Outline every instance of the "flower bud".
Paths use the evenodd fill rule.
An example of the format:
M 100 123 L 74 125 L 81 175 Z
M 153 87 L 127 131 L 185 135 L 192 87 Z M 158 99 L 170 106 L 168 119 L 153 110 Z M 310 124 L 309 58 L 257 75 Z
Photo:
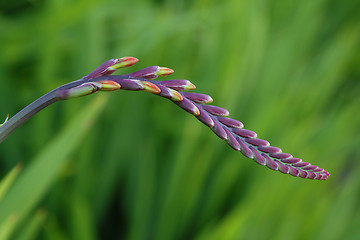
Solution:
M 175 71 L 169 68 L 164 67 L 160 67 L 159 69 L 155 74 L 160 77 L 161 77 L 167 76 L 173 73 Z
M 76 87 L 68 89 L 64 89 L 60 90 L 56 93 L 58 99 L 61 100 L 65 100 L 73 98 L 85 96 L 93 93 L 101 89 L 102 86 L 101 83 L 93 82 L 87 82 Z
M 141 83 L 144 87 L 144 91 L 155 94 L 159 94 L 161 91 L 155 84 L 145 81 L 141 81 Z
M 106 76 L 111 74 L 120 68 L 127 67 L 134 65 L 137 61 L 138 63 L 138 59 L 133 57 L 122 57 L 124 58 L 115 59 L 111 59 L 107 61 L 102 64 L 84 78 L 89 79 L 91 79 L 102 76 Z
M 112 81 L 106 80 L 102 80 L 104 81 L 99 81 L 97 82 L 101 84 L 100 92 L 101 91 L 113 91 L 117 90 L 121 88 L 121 85 L 119 83 Z
M 109 71 L 114 70 L 114 71 L 120 68 L 129 67 L 135 64 L 139 61 L 137 58 L 133 57 L 122 57 L 124 58 L 116 59 L 117 60 L 114 65 L 108 67 Z
M 130 73 L 129 76 L 131 77 L 138 78 L 155 79 L 160 76 L 160 77 L 167 76 L 173 73 L 174 72 L 172 69 L 164 67 L 155 66 L 152 66 L 145 68 L 133 73 Z

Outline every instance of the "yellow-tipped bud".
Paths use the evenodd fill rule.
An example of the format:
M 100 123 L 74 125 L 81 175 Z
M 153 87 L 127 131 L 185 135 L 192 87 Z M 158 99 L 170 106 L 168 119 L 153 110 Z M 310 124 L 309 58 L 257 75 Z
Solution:
M 164 67 L 160 67 L 158 71 L 156 73 L 157 76 L 162 77 L 167 76 L 173 73 L 175 71 L 169 68 Z
M 108 70 L 117 70 L 117 69 L 131 66 L 135 64 L 139 61 L 137 58 L 133 57 L 122 57 L 124 58 L 117 59 L 116 63 L 108 68 Z
M 100 92 L 101 91 L 113 91 L 117 90 L 121 88 L 121 85 L 119 83 L 112 81 L 106 80 L 102 80 L 104 81 L 99 81 L 97 82 L 101 84 Z

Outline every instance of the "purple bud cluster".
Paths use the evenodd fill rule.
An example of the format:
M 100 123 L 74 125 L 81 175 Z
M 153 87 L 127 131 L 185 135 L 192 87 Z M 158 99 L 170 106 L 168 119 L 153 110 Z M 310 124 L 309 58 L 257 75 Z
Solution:
M 120 59 L 113 59 L 106 62 L 85 78 L 92 83 L 79 86 L 81 91 L 78 95 L 79 89 L 71 88 L 61 92 L 61 100 L 65 99 L 70 94 L 65 91 L 74 92 L 76 96 L 91 94 L 96 91 L 98 87 L 95 82 L 101 82 L 109 90 L 115 90 L 120 89 L 136 91 L 145 91 L 169 99 L 174 103 L 186 111 L 193 115 L 212 130 L 216 135 L 227 142 L 234 150 L 239 151 L 245 156 L 253 160 L 257 163 L 277 171 L 297 177 L 322 180 L 326 180 L 330 175 L 326 170 L 303 161 L 298 158 L 294 158 L 291 154 L 285 153 L 279 148 L 271 146 L 268 141 L 258 138 L 256 133 L 250 130 L 244 129 L 244 125 L 240 121 L 229 118 L 229 110 L 217 106 L 209 105 L 204 105 L 213 102 L 212 98 L 205 94 L 189 92 L 181 92 L 183 91 L 196 89 L 190 81 L 181 79 L 173 80 L 157 81 L 153 80 L 160 76 L 166 76 L 174 72 L 172 69 L 155 66 L 148 67 L 133 73 L 122 75 L 109 75 L 118 68 L 123 67 L 130 66 L 137 62 L 137 58 L 127 57 Z M 85 91 L 81 89 L 85 87 Z

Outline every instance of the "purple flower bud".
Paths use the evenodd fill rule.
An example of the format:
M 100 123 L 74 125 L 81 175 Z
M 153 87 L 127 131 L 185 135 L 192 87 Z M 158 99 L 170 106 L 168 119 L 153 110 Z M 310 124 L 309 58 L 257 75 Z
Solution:
M 289 174 L 295 177 L 297 177 L 299 174 L 299 170 L 289 165 Z
M 244 142 L 245 141 L 242 141 L 240 137 L 237 136 L 236 139 L 239 143 L 240 145 L 240 150 L 244 156 L 245 156 L 252 159 L 254 157 L 253 153 L 249 148 Z
M 228 116 L 229 114 L 228 110 L 227 110 L 223 108 L 211 105 L 205 105 L 204 104 L 203 109 L 206 111 L 214 115 L 219 116 Z
M 320 173 L 314 172 L 316 176 L 314 179 L 317 180 L 322 180 L 322 175 Z
M 261 155 L 265 158 L 266 162 L 266 166 L 271 169 L 274 170 L 278 170 L 278 166 L 277 163 L 265 154 L 263 154 Z
M 249 146 L 249 148 L 253 153 L 254 158 L 255 162 L 256 162 L 261 165 L 266 165 L 266 162 L 264 158 L 253 146 Z
M 239 143 L 235 138 L 232 133 L 228 129 L 224 128 L 225 131 L 227 135 L 227 142 L 234 150 L 239 151 L 240 151 L 240 145 Z
M 197 103 L 204 104 L 210 103 L 213 102 L 213 99 L 209 96 L 205 94 L 189 92 L 183 92 L 184 96 L 193 101 Z
M 279 159 L 292 158 L 292 155 L 287 153 L 270 153 L 270 157 Z
M 182 91 L 188 90 L 192 90 L 196 88 L 194 84 L 192 84 L 189 80 L 185 80 L 180 79 L 176 80 L 169 80 L 159 81 L 159 85 L 160 84 L 166 87 L 171 88 L 175 90 Z
M 252 138 L 246 138 L 245 140 L 246 142 L 251 144 L 255 146 L 268 146 L 271 144 L 267 141 L 262 139 Z
M 298 158 L 288 158 L 286 159 L 281 159 L 281 162 L 288 164 L 291 164 L 295 163 L 302 162 L 302 160 Z
M 300 162 L 292 164 L 292 166 L 299 168 L 302 168 L 307 166 L 311 164 L 310 163 L 304 162 Z
M 199 110 L 194 103 L 193 103 L 189 100 L 185 98 L 181 101 L 173 101 L 175 104 L 182 108 L 186 111 L 196 116 L 200 115 L 200 111 Z
M 170 90 L 171 98 L 172 101 L 183 101 L 184 98 L 183 97 L 180 93 L 175 90 L 171 89 L 168 90 Z
M 202 122 L 206 125 L 211 128 L 214 126 L 214 121 L 210 115 L 206 112 L 200 108 L 199 107 L 200 114 L 197 116 L 196 117 Z
M 155 73 L 160 70 L 160 67 L 158 66 L 151 66 L 129 74 L 130 77 L 139 78 L 145 78 L 152 79 L 157 77 L 157 75 Z
M 256 138 L 257 136 L 258 135 L 254 132 L 250 130 L 244 129 L 240 129 L 234 128 L 236 129 L 232 129 L 233 132 L 238 135 L 245 138 Z
M 138 59 L 133 57 L 122 57 L 124 58 L 115 59 L 111 59 L 107 61 L 102 64 L 88 75 L 84 78 L 88 79 L 92 79 L 96 77 L 105 76 L 109 75 L 116 71 L 116 70 L 120 68 L 127 67 L 131 66 L 138 62 Z
M 169 75 L 173 73 L 174 72 L 172 69 L 164 67 L 155 66 L 152 66 L 145 68 L 133 73 L 130 73 L 129 75 L 130 77 L 139 78 L 154 79 L 160 76 L 160 77 Z
M 278 169 L 279 171 L 285 174 L 288 174 L 289 172 L 289 167 L 286 165 L 278 161 L 277 160 Z
M 319 167 L 318 167 L 315 169 L 311 171 L 316 172 L 321 172 L 325 171 L 325 170 Z
M 259 151 L 267 153 L 277 153 L 281 152 L 281 149 L 277 147 L 269 146 L 259 146 L 258 149 Z
M 223 124 L 229 127 L 234 128 L 243 128 L 244 126 L 240 121 L 225 117 L 222 117 L 218 116 L 217 119 Z
M 211 128 L 215 134 L 221 138 L 221 139 L 226 140 L 227 140 L 227 136 L 226 132 L 222 126 L 216 121 L 214 121 L 214 126 Z
M 144 81 L 140 81 L 144 88 L 144 91 L 154 94 L 159 94 L 161 91 L 156 85 L 150 82 Z
M 157 86 L 160 90 L 160 94 L 159 92 L 158 95 L 172 100 L 175 101 L 181 101 L 183 100 L 183 96 L 178 92 L 172 89 L 166 87 L 159 84 L 155 86 Z
M 312 172 L 308 172 L 308 174 L 307 178 L 311 179 L 315 179 L 316 178 L 316 174 Z
M 307 166 L 306 166 L 302 168 L 304 170 L 311 171 L 315 172 L 313 171 L 319 167 L 313 165 L 309 165 Z
M 307 174 L 308 176 L 307 172 L 300 169 L 299 170 L 299 176 L 303 178 L 307 178 Z
M 65 100 L 73 98 L 85 96 L 93 93 L 101 89 L 101 84 L 96 82 L 88 82 L 73 88 L 68 89 L 64 89 L 57 91 L 56 95 L 59 100 Z
M 172 98 L 172 95 L 169 88 L 166 87 L 159 84 L 159 85 L 156 86 L 160 89 L 160 93 L 158 95 L 165 98 L 170 99 Z

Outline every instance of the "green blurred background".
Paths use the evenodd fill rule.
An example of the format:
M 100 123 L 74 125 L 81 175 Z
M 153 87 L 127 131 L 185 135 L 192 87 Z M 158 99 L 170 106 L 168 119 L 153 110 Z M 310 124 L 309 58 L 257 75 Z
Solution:
M 307 0 L 297 1 L 275 0 L 229 0 L 225 1 L 205 0 L 143 0 L 139 1 L 91 0 L 2 0 L 0 4 L 0 117 L 1 121 L 53 88 L 82 77 L 107 59 L 128 56 L 138 57 L 141 61 L 131 68 L 120 70 L 120 74 L 155 65 L 173 68 L 175 72 L 169 79 L 190 79 L 197 87 L 196 91 L 212 95 L 214 104 L 229 109 L 231 117 L 240 120 L 260 137 L 304 160 L 326 169 L 332 174 L 327 181 L 315 181 L 292 177 L 261 167 L 232 149 L 192 116 L 170 102 L 146 93 L 121 91 L 99 94 L 56 104 L 41 112 L 14 133 L 0 145 L 0 239 L 195 239 L 199 240 L 266 239 L 360 239 L 360 53 L 360 1 Z

